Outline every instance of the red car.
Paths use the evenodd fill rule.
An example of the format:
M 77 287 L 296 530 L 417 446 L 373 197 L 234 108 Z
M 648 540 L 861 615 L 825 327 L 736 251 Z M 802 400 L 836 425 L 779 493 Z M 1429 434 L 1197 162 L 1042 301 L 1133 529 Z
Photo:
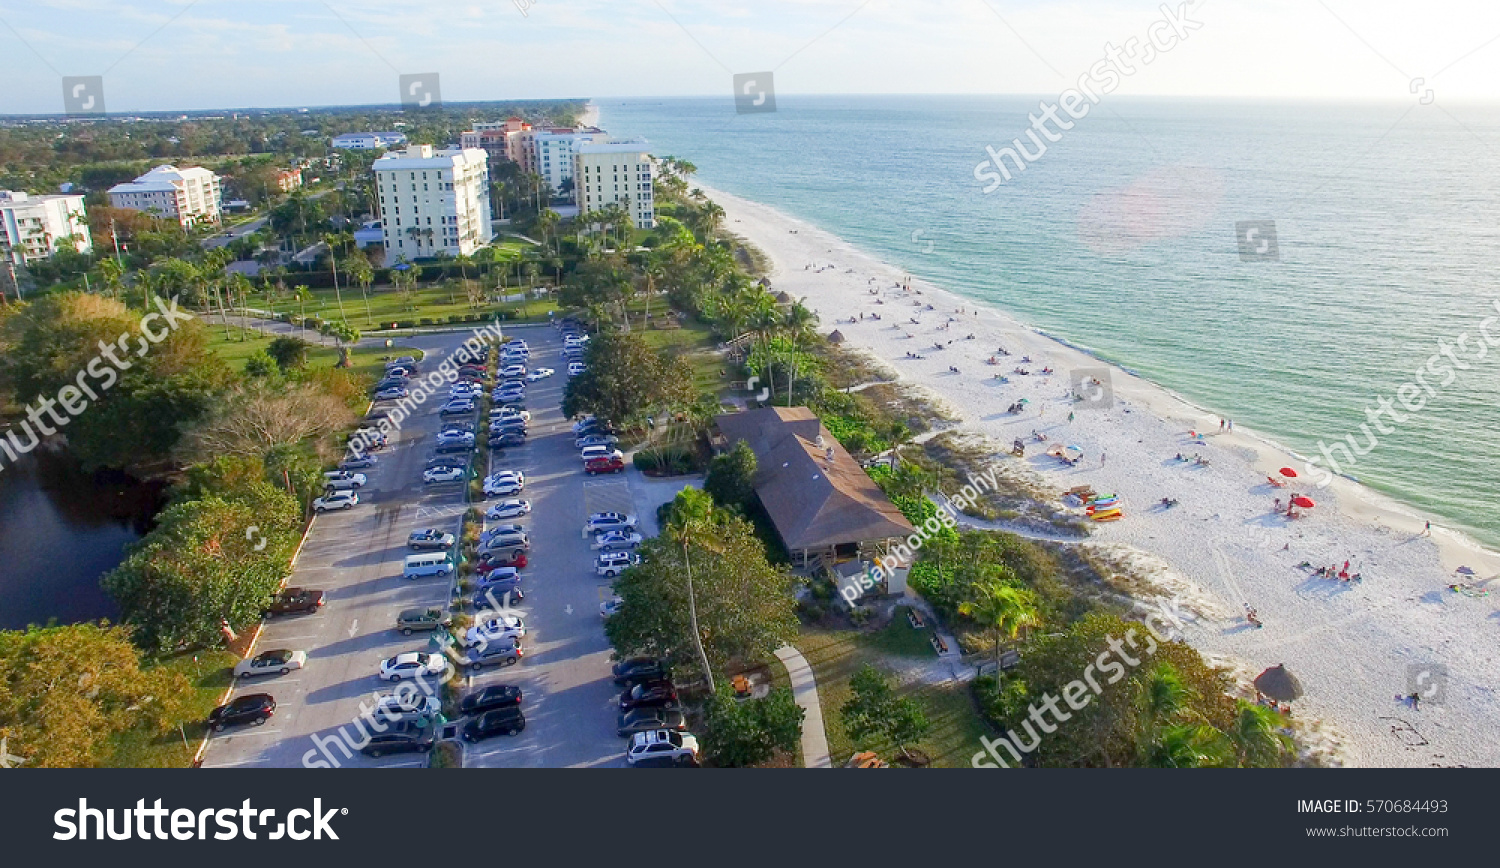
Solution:
M 622 459 L 617 457 L 599 457 L 587 460 L 584 464 L 584 471 L 588 474 L 593 475 L 603 473 L 612 473 L 621 472 L 626 468 Z
M 481 575 L 485 575 L 499 568 L 510 567 L 518 569 L 526 567 L 528 563 L 528 559 L 525 553 L 518 550 L 513 550 L 492 560 L 486 559 L 480 562 L 476 568 L 476 572 Z M 514 558 L 510 556 L 513 552 Z

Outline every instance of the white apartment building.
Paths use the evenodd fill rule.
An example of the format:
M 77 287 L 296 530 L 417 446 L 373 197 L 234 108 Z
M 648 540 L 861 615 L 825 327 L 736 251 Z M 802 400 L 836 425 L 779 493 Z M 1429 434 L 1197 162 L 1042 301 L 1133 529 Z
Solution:
M 200 221 L 219 222 L 221 212 L 221 190 L 219 177 L 211 171 L 200 167 L 180 169 L 169 164 L 159 166 L 134 180 L 114 186 L 108 192 L 112 207 L 148 212 L 158 217 L 175 219 L 183 226 L 191 226 Z
M 535 162 L 533 170 L 547 181 L 554 193 L 561 194 L 570 189 L 574 171 L 574 151 L 581 144 L 607 140 L 607 134 L 596 128 L 577 130 L 569 128 L 554 128 L 535 132 L 533 137 L 534 157 Z
M 83 195 L 45 195 L 31 196 L 24 192 L 0 190 L 0 249 L 0 253 L 7 253 L 14 265 L 23 266 L 28 262 L 48 258 L 59 249 L 64 239 L 72 236 L 74 249 L 85 254 L 93 251 Z
M 372 150 L 379 148 L 390 148 L 407 144 L 407 136 L 399 132 L 367 132 L 365 133 L 346 133 L 333 137 L 330 141 L 330 146 L 337 149 Z
M 470 255 L 493 240 L 486 152 L 478 149 L 435 149 L 430 145 L 412 145 L 400 151 L 389 152 L 373 163 L 386 265 L 394 265 L 402 256 L 409 261 L 434 257 L 442 250 L 453 256 Z
M 577 201 L 581 216 L 617 203 L 627 208 L 637 228 L 650 229 L 655 227 L 653 178 L 655 164 L 645 140 L 580 143 L 573 154 Z

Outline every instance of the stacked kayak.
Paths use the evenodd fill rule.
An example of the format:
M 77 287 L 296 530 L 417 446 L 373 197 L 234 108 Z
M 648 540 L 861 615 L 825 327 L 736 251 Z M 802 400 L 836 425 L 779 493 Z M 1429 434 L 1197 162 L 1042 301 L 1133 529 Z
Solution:
M 1096 522 L 1108 522 L 1120 520 L 1123 515 L 1118 495 L 1112 494 L 1097 495 L 1090 497 L 1086 502 L 1086 512 L 1089 518 Z

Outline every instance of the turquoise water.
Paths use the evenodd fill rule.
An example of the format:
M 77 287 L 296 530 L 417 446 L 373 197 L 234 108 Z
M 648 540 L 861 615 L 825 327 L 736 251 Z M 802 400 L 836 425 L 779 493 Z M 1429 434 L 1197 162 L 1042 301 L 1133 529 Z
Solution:
M 1370 447 L 1366 424 L 1377 444 L 1351 463 L 1335 449 L 1344 473 L 1494 545 L 1500 544 L 1500 514 L 1491 507 L 1500 473 L 1500 347 L 1485 348 L 1478 330 L 1500 296 L 1500 107 L 1464 105 L 1290 105 L 1107 98 L 1035 161 L 987 196 L 974 174 L 988 144 L 1001 149 L 1026 130 L 1038 100 L 1016 97 L 781 97 L 776 113 L 737 115 L 730 101 L 715 99 L 600 100 L 601 125 L 615 135 L 646 136 L 657 152 L 694 161 L 703 182 L 807 220 L 952 291 L 985 302 L 1101 355 L 1308 456 L 1352 435 L 1362 450 Z M 1274 220 L 1280 259 L 1243 261 L 1235 223 Z M 1420 411 L 1366 418 L 1381 396 L 1424 403 Z M 1468 369 L 1442 373 L 1441 340 Z

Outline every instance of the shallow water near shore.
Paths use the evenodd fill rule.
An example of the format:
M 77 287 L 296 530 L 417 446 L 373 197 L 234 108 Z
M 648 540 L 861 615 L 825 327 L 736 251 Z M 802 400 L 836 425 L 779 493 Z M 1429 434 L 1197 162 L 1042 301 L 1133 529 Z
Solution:
M 1500 544 L 1500 514 L 1483 508 L 1498 478 L 1492 464 L 1500 452 L 1500 349 L 1486 346 L 1480 332 L 1500 295 L 1489 274 L 1500 258 L 1500 155 L 1480 142 L 1500 131 L 1500 112 L 1493 107 L 1453 106 L 1462 126 L 1431 107 L 1282 105 L 1115 98 L 1067 130 L 1042 156 L 987 196 L 973 174 L 989 146 L 1003 147 L 1027 128 L 1037 99 L 1011 97 L 781 97 L 775 114 L 736 115 L 729 99 L 600 100 L 600 124 L 616 136 L 644 136 L 657 152 L 694 161 L 704 183 L 798 216 L 955 293 L 996 306 L 1310 457 L 1326 446 L 1350 476 L 1491 545 Z M 1274 220 L 1279 258 L 1241 258 L 1236 223 Z M 1398 401 L 1422 397 L 1419 413 Z

